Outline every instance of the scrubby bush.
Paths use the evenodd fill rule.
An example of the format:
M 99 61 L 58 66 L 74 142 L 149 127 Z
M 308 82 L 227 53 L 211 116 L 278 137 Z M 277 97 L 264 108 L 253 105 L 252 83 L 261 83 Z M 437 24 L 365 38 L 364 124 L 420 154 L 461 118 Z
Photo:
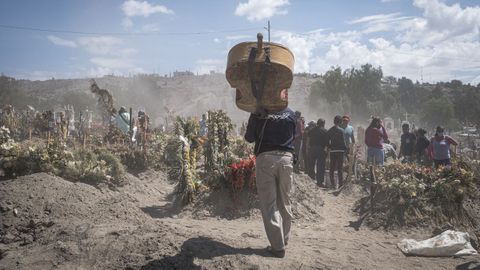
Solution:
M 111 153 L 105 150 L 94 150 L 86 149 L 69 151 L 63 142 L 56 140 L 47 141 L 46 145 L 42 144 L 35 144 L 26 142 L 22 143 L 17 143 L 11 140 L 8 140 L 0 145 L 0 168 L 2 173 L 1 177 L 10 178 L 40 172 L 45 172 L 60 176 L 73 181 L 81 181 L 96 184 L 103 182 L 108 184 L 117 185 L 121 183 L 125 172 L 123 166 L 118 158 Z
M 466 199 L 479 197 L 474 171 L 465 161 L 455 161 L 451 167 L 443 167 L 437 170 L 406 164 L 395 163 L 376 170 L 377 189 L 374 196 L 375 210 L 371 219 L 376 225 L 380 224 L 386 227 L 395 226 L 440 223 L 453 221 L 459 223 L 469 223 L 469 218 L 463 208 L 463 204 Z

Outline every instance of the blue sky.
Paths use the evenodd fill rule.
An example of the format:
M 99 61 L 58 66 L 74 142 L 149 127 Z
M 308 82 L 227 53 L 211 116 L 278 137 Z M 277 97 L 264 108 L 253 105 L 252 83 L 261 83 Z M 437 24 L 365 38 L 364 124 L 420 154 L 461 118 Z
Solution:
M 384 74 L 433 82 L 460 79 L 467 83 L 480 83 L 480 3 L 475 1 L 423 0 L 356 0 L 346 1 L 270 0 L 210 1 L 136 0 L 70 1 L 6 0 L 0 2 L 0 72 L 10 76 L 33 79 L 93 77 L 109 74 L 124 75 L 139 73 L 158 73 L 163 75 L 176 70 L 189 70 L 201 74 L 211 71 L 224 72 L 227 52 L 235 44 L 243 41 L 254 40 L 257 32 L 263 32 L 267 37 L 264 27 L 270 19 L 272 27 L 272 41 L 287 45 L 294 53 L 296 61 L 295 72 L 323 73 L 332 66 L 347 68 L 368 63 L 383 67 Z

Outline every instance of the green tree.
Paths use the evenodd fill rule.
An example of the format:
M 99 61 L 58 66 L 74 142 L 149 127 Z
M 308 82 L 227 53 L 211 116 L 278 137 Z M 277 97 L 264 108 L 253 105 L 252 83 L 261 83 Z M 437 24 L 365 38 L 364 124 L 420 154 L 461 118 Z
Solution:
M 33 98 L 25 94 L 25 92 L 21 89 L 19 81 L 18 81 L 13 78 L 6 76 L 2 75 L 0 78 L 0 105 L 10 104 L 16 107 L 20 108 L 24 107 L 28 105 L 33 105 Z
M 411 80 L 407 78 L 403 77 L 398 80 L 398 86 L 399 100 L 401 104 L 406 110 L 410 112 L 416 109 L 417 108 L 416 95 L 415 86 Z
M 421 120 L 425 123 L 430 127 L 435 127 L 433 126 L 441 125 L 449 127 L 453 127 L 456 125 L 454 117 L 454 107 L 452 102 L 448 98 L 444 97 L 440 97 L 436 98 L 433 98 L 425 102 L 425 104 L 422 111 L 422 115 Z
M 346 89 L 345 79 L 343 75 L 340 67 L 334 68 L 332 66 L 332 69 L 328 71 L 322 76 L 316 82 L 312 84 L 310 91 L 309 100 L 309 104 L 312 108 L 316 106 L 319 101 L 323 99 L 330 103 L 337 102 L 341 101 Z
M 346 93 L 351 101 L 353 113 L 360 116 L 368 116 L 369 113 L 365 110 L 367 107 L 367 101 L 374 102 L 380 100 L 382 91 L 381 90 L 381 81 L 383 74 L 381 67 L 376 68 L 369 64 L 365 64 L 359 69 L 352 68 L 344 74 L 347 78 L 347 89 Z
M 476 88 L 471 86 L 464 86 L 461 90 L 453 92 L 454 99 L 454 104 L 455 114 L 456 118 L 460 120 L 464 124 L 473 124 L 480 125 L 480 88 Z

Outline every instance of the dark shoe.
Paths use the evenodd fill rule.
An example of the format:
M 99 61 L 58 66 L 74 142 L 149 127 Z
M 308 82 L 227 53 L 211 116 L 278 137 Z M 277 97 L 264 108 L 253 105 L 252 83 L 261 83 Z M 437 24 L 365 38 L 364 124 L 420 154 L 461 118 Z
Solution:
M 280 258 L 284 258 L 285 256 L 285 250 L 273 250 L 270 245 L 266 248 L 267 252 L 268 252 L 275 257 Z

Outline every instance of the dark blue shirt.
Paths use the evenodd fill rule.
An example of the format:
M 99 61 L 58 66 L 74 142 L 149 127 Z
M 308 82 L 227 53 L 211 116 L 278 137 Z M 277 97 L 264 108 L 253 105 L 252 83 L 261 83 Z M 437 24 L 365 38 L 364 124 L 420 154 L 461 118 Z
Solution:
M 257 154 L 264 152 L 278 150 L 288 151 L 293 153 L 294 149 L 294 144 L 296 125 L 296 117 L 293 111 L 288 107 L 283 110 L 275 113 L 269 113 L 266 117 L 262 118 L 259 115 L 251 114 L 249 119 L 245 136 L 246 141 L 251 143 L 255 141 L 255 153 Z M 262 128 L 263 130 L 263 138 L 262 135 Z
M 413 155 L 415 148 L 416 138 L 415 134 L 409 132 L 401 135 L 401 141 L 400 154 L 404 155 L 405 156 L 409 156 Z
M 340 127 L 336 125 L 333 126 L 333 127 L 328 130 L 329 142 L 329 146 L 331 150 L 332 153 L 332 151 L 339 152 L 347 150 L 344 137 L 344 130 Z

